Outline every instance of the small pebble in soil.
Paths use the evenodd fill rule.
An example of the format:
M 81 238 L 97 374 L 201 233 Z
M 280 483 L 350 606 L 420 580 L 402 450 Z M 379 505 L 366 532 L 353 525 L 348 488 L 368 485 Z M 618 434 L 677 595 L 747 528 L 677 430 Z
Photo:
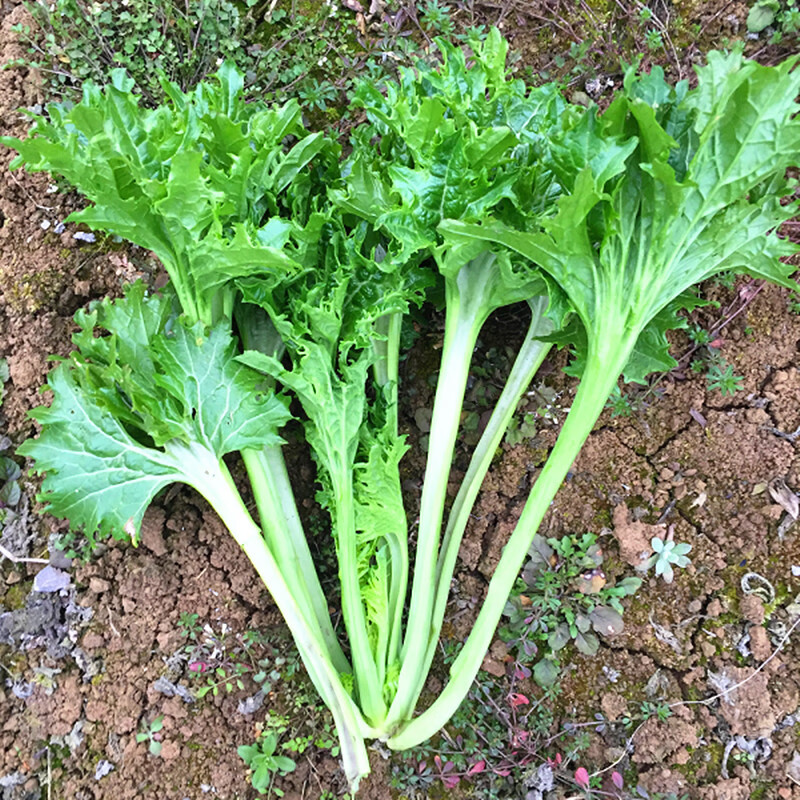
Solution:
M 707 615 L 712 618 L 719 617 L 723 612 L 722 603 L 716 598 L 712 600 L 707 609 Z
M 96 240 L 95 234 L 91 232 L 76 231 L 73 235 L 73 239 L 84 242 L 89 243 L 94 243 Z
M 762 624 L 765 618 L 765 610 L 764 605 L 761 599 L 755 595 L 746 595 L 739 600 L 739 611 L 743 619 L 756 625 Z
M 763 662 L 772 654 L 772 648 L 767 633 L 763 626 L 758 625 L 750 628 L 750 648 L 754 659 L 758 662 Z
M 114 770 L 114 765 L 107 760 L 101 759 L 98 763 L 96 767 L 95 774 L 95 780 L 99 781 L 101 779 L 107 775 Z
M 33 585 L 33 591 L 43 593 L 57 592 L 70 586 L 70 575 L 51 566 L 47 565 L 35 575 Z
M 90 590 L 98 594 L 104 593 L 110 590 L 110 584 L 107 580 L 94 576 L 90 578 L 89 585 Z

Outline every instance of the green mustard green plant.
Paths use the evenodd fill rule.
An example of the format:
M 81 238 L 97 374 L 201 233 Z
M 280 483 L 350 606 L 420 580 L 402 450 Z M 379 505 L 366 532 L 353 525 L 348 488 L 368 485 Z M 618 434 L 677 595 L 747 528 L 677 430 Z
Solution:
M 355 130 L 352 154 L 342 163 L 337 144 L 304 128 L 296 102 L 275 108 L 243 101 L 243 77 L 229 64 L 188 94 L 164 80 L 167 103 L 146 111 L 119 71 L 104 92 L 88 84 L 76 106 L 50 105 L 25 140 L 3 139 L 21 153 L 15 164 L 63 175 L 92 201 L 72 218 L 155 251 L 171 278 L 159 293 L 134 284 L 122 299 L 95 304 L 77 315 L 76 350 L 50 373 L 53 405 L 33 411 L 43 432 L 20 449 L 45 476 L 40 497 L 52 513 L 67 518 L 90 539 L 111 535 L 136 542 L 144 511 L 160 491 L 175 481 L 192 486 L 208 500 L 252 562 L 291 630 L 309 676 L 335 718 L 346 775 L 354 792 L 369 769 L 365 740 L 381 738 L 393 749 L 409 749 L 439 730 L 467 696 L 538 526 L 621 375 L 632 381 L 674 365 L 664 332 L 686 323 L 676 313 L 695 302 L 690 287 L 717 273 L 742 272 L 789 286 L 792 267 L 778 260 L 795 249 L 774 232 L 796 209 L 785 174 L 800 152 L 795 59 L 770 68 L 715 52 L 698 72 L 698 88 L 669 87 L 659 69 L 644 77 L 628 71 L 622 92 L 605 112 L 565 103 L 554 84 L 532 89 L 506 75 L 507 43 L 493 30 L 468 62 L 461 50 L 441 42 L 442 64 L 404 71 L 382 91 L 366 82 L 355 95 L 368 120 Z M 438 643 L 460 542 L 480 486 L 520 399 L 553 341 L 573 347 L 580 384 L 559 436 L 500 560 L 472 632 L 450 667 L 450 679 L 430 708 L 415 713 Z M 409 446 L 397 428 L 401 321 L 435 283 L 445 298 L 445 335 L 432 417 L 416 547 L 411 549 L 398 465 Z M 448 514 L 445 501 L 469 369 L 478 334 L 491 313 L 511 303 L 528 303 L 530 326 Z M 280 451 L 291 398 L 299 402 L 305 436 L 317 465 L 318 499 L 330 516 L 341 593 L 342 631 L 335 631 Z M 252 516 L 227 464 L 236 453 L 244 463 L 259 522 Z
M 624 90 L 601 116 L 595 108 L 583 114 L 564 111 L 542 154 L 562 192 L 554 212 L 539 213 L 537 206 L 522 202 L 504 219 L 511 202 L 477 224 L 454 219 L 439 224 L 446 254 L 488 243 L 509 249 L 534 263 L 567 297 L 575 314 L 559 334 L 560 342 L 570 341 L 577 358 L 571 369 L 582 377 L 571 410 L 498 564 L 478 619 L 450 671 L 451 679 L 431 706 L 389 738 L 389 745 L 400 749 L 417 744 L 454 713 L 478 670 L 531 541 L 554 496 L 620 378 L 641 383 L 649 372 L 673 366 L 665 331 L 686 324 L 676 312 L 697 302 L 690 288 L 715 274 L 739 272 L 793 288 L 792 267 L 779 260 L 796 248 L 776 235 L 779 225 L 797 212 L 794 203 L 781 204 L 795 189 L 785 170 L 796 161 L 800 130 L 795 99 L 800 82 L 795 57 L 774 68 L 745 61 L 739 53 L 710 53 L 707 65 L 698 69 L 698 86 L 691 91 L 686 81 L 670 88 L 659 68 L 639 77 L 632 68 L 625 75 Z M 439 549 L 439 527 L 427 526 L 422 507 L 415 578 L 430 586 L 429 563 Z M 434 615 L 434 633 L 417 634 L 402 666 L 408 674 L 424 674 L 431 660 L 418 644 L 437 640 L 441 617 Z M 425 197 L 425 176 L 418 171 L 415 181 L 394 159 L 379 167 L 398 183 L 397 192 L 404 200 L 415 190 Z M 453 570 L 449 564 L 432 581 L 433 605 L 442 602 Z M 423 590 L 412 597 L 412 610 L 427 618 L 432 596 Z M 422 685 L 418 684 L 401 698 L 413 708 Z M 399 242 L 413 241 L 413 233 L 396 232 Z M 372 149 L 373 157 L 383 155 L 380 147 Z

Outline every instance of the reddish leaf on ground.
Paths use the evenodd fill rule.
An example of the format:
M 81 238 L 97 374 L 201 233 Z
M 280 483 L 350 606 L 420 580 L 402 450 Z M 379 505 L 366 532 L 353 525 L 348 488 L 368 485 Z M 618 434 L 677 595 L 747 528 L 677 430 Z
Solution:
M 575 772 L 574 778 L 579 787 L 585 789 L 589 789 L 589 776 L 588 772 L 586 768 L 580 767 Z
M 515 708 L 521 705 L 527 705 L 531 702 L 525 695 L 518 693 L 512 693 L 508 695 L 508 700 L 511 706 Z

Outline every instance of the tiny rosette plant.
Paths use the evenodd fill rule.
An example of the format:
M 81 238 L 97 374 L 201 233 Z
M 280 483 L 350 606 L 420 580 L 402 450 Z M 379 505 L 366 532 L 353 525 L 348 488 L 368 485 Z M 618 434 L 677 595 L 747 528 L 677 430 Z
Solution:
M 651 544 L 654 553 L 636 569 L 645 572 L 655 565 L 655 573 L 657 577 L 662 576 L 666 583 L 672 583 L 674 576 L 674 571 L 673 567 L 684 568 L 689 565 L 690 559 L 686 556 L 693 548 L 687 543 L 677 543 L 671 540 L 665 540 L 659 537 L 652 537 Z
M 278 746 L 278 736 L 274 733 L 263 734 L 254 745 L 243 745 L 238 747 L 237 752 L 252 772 L 250 778 L 253 788 L 261 794 L 269 793 L 276 775 L 286 775 L 296 770 L 296 764 L 294 760 L 287 756 L 280 755 L 275 752 Z M 277 788 L 275 792 L 278 797 L 283 796 L 283 792 Z

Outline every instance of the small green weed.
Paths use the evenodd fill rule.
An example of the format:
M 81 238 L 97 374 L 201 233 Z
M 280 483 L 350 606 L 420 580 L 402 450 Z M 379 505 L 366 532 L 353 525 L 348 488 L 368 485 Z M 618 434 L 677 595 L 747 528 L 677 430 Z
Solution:
M 536 412 L 527 411 L 521 419 L 516 416 L 511 419 L 505 435 L 505 442 L 512 446 L 516 445 L 527 439 L 531 439 L 536 435 L 537 429 L 536 423 L 537 417 Z
M 604 556 L 595 534 L 587 533 L 549 539 L 537 535 L 529 552 L 530 558 L 504 611 L 508 622 L 500 629 L 501 637 L 515 648 L 522 664 L 534 662 L 533 676 L 541 686 L 550 686 L 556 682 L 560 673 L 559 651 L 572 641 L 579 651 L 587 655 L 594 655 L 600 645 L 596 633 L 608 634 L 619 632 L 623 627 L 621 598 L 635 593 L 641 584 L 641 579 L 630 577 L 608 586 L 602 568 Z
M 423 28 L 432 36 L 440 36 L 450 37 L 454 32 L 454 25 L 450 16 L 451 10 L 449 6 L 439 3 L 438 0 L 426 0 L 421 13 L 421 20 Z
M 732 366 L 722 359 L 720 359 L 710 365 L 706 376 L 709 391 L 718 391 L 724 396 L 733 395 L 742 388 L 743 377 L 735 374 Z
M 786 37 L 795 37 L 800 31 L 800 11 L 796 0 L 757 0 L 751 8 L 747 20 L 747 29 L 752 33 L 760 33 L 771 28 L 771 36 L 770 41 L 773 45 L 779 43 Z
M 710 344 L 713 338 L 710 332 L 698 325 L 694 325 L 689 328 L 688 337 L 695 344 L 699 346 L 704 346 Z
M 643 402 L 637 397 L 630 393 L 624 393 L 616 386 L 606 404 L 606 408 L 610 410 L 612 418 L 621 417 L 629 417 L 644 407 Z
M 283 793 L 273 782 L 277 774 L 283 775 L 294 770 L 295 757 L 302 754 L 310 747 L 329 751 L 334 758 L 339 756 L 338 740 L 331 715 L 315 694 L 295 690 L 298 686 L 283 686 L 282 699 L 287 704 L 287 713 L 282 714 L 272 710 L 268 711 L 263 722 L 256 725 L 257 739 L 254 745 L 243 746 L 237 751 L 253 771 L 251 779 L 254 788 L 261 792 L 271 792 L 280 797 Z
M 222 623 L 217 631 L 209 624 L 201 624 L 197 614 L 182 613 L 178 624 L 189 641 L 185 648 L 189 671 L 197 685 L 193 692 L 196 698 L 201 699 L 210 693 L 216 697 L 221 690 L 227 693 L 245 689 L 244 679 L 249 676 L 266 694 L 282 676 L 282 669 L 287 662 L 276 647 L 270 645 L 264 637 L 253 631 L 233 635 L 226 623 Z
M 672 583 L 674 576 L 674 571 L 673 567 L 684 568 L 689 565 L 690 561 L 686 554 L 692 550 L 691 545 L 684 543 L 676 543 L 668 536 L 667 540 L 656 537 L 651 538 L 651 544 L 654 554 L 639 566 L 637 570 L 645 572 L 655 565 L 655 576 L 662 576 L 666 583 Z
M 695 373 L 706 375 L 708 391 L 718 391 L 724 396 L 731 396 L 742 389 L 743 376 L 736 375 L 733 368 L 721 354 L 722 340 L 706 329 L 696 325 L 689 328 L 688 336 L 695 346 L 697 354 L 690 363 L 690 370 Z
M 644 718 L 656 717 L 659 721 L 664 722 L 671 716 L 672 712 L 669 706 L 665 703 L 659 703 L 657 704 L 645 701 L 640 706 L 640 710 Z
M 160 756 L 162 749 L 162 744 L 160 740 L 160 732 L 163 727 L 163 715 L 160 715 L 148 724 L 144 724 L 136 735 L 136 743 L 148 742 L 148 749 L 151 755 L 156 757 Z
M 242 745 L 237 750 L 238 754 L 246 763 L 250 771 L 250 778 L 253 788 L 261 794 L 272 793 L 281 798 L 284 794 L 282 790 L 272 785 L 277 774 L 282 776 L 294 771 L 296 767 L 295 761 L 287 756 L 276 754 L 278 746 L 278 735 L 272 731 L 263 735 L 252 745 Z
M 214 71 L 223 59 L 230 58 L 251 74 L 258 73 L 258 58 L 245 48 L 254 33 L 257 21 L 251 12 L 243 13 L 236 4 L 227 0 L 198 0 L 189 4 L 172 0 L 109 0 L 103 3 L 80 0 L 37 0 L 28 4 L 34 26 L 18 25 L 13 29 L 28 48 L 28 58 L 22 61 L 42 70 L 50 94 L 77 97 L 83 82 L 90 79 L 99 85 L 107 82 L 111 68 L 126 69 L 149 104 L 157 104 L 164 96 L 159 73 L 187 89 Z M 254 0 L 246 0 L 245 7 L 255 6 Z
M 520 402 L 520 410 L 510 421 L 504 440 L 506 444 L 513 446 L 525 440 L 533 439 L 542 426 L 557 424 L 559 419 L 559 409 L 557 403 L 560 394 L 552 388 L 542 383 L 532 390 L 528 392 L 526 397 Z
M 518 796 L 519 782 L 531 765 L 541 761 L 540 749 L 542 738 L 546 737 L 553 723 L 550 702 L 558 693 L 557 686 L 545 690 L 540 698 L 529 697 L 516 690 L 518 681 L 531 674 L 518 664 L 509 682 L 499 680 L 484 672 L 480 673 L 468 697 L 438 738 L 395 756 L 389 786 L 407 797 L 422 798 L 431 796 L 439 785 L 447 792 L 464 783 L 470 785 L 470 795 L 490 798 Z M 461 644 L 449 644 L 445 646 L 444 664 L 450 664 L 456 656 Z

